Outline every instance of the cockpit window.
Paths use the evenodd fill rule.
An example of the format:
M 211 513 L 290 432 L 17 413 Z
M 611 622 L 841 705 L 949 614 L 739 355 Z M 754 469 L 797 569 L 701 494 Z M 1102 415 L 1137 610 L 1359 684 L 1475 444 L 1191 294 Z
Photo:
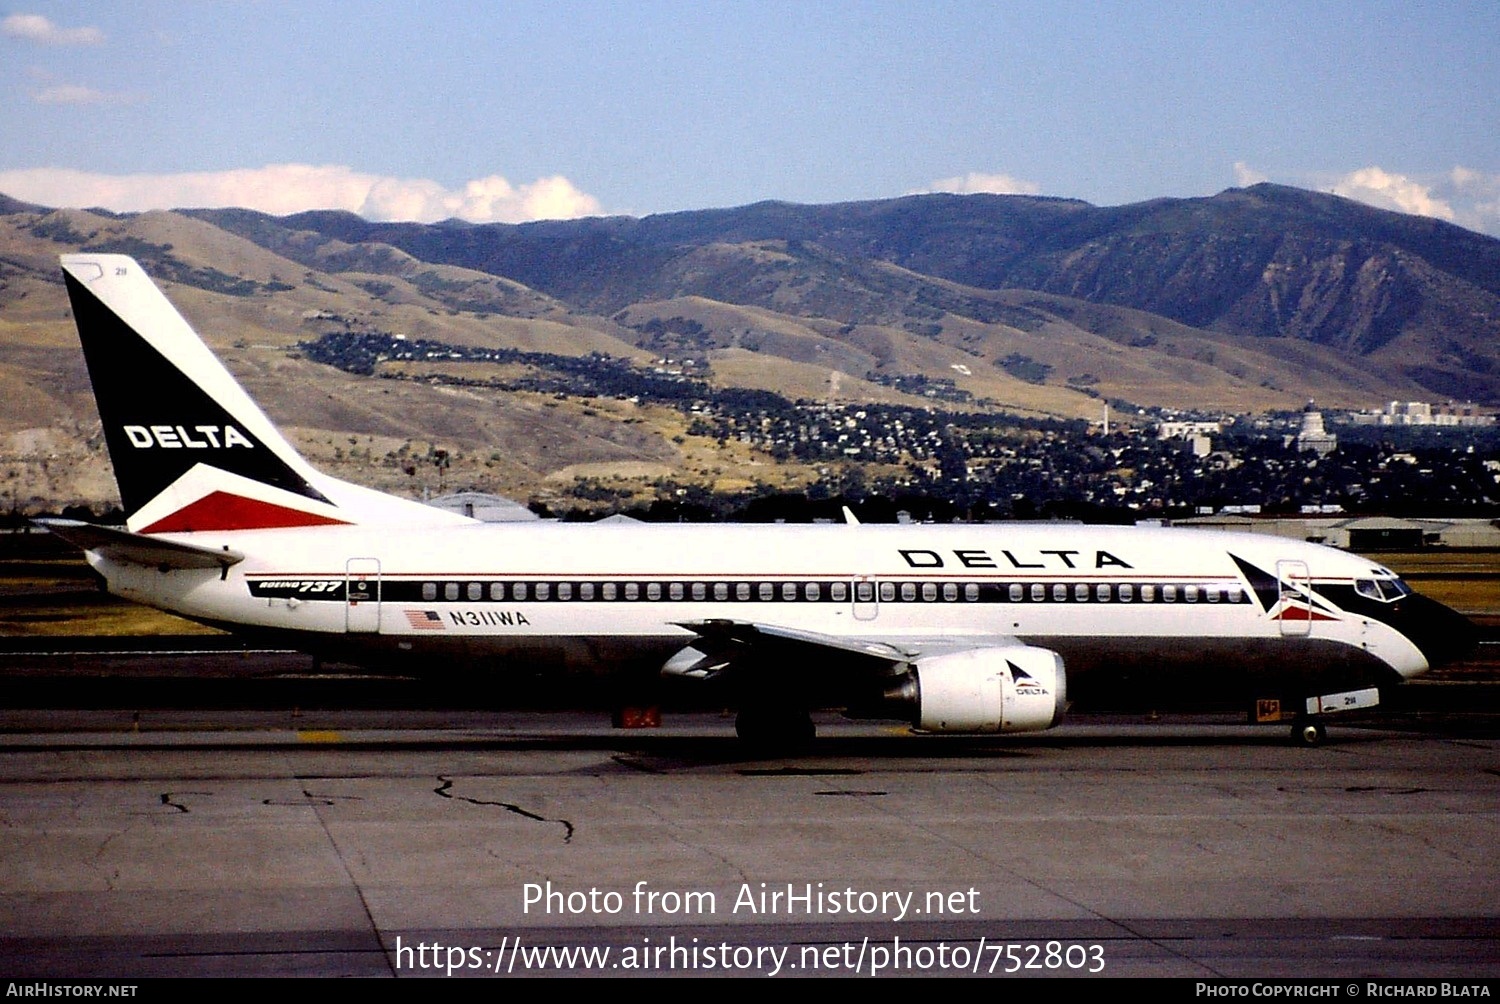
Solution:
M 1355 579 L 1354 585 L 1357 593 L 1368 598 L 1384 602 L 1391 602 L 1409 594 L 1411 590 L 1406 584 L 1392 573 L 1382 569 L 1374 570 L 1375 577 Z

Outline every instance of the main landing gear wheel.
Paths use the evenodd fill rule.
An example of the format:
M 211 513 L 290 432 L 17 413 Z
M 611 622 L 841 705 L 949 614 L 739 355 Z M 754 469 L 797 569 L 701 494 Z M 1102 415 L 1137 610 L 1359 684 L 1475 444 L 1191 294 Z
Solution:
M 1300 746 L 1311 748 L 1323 745 L 1326 740 L 1326 728 L 1321 722 L 1299 722 L 1292 727 L 1291 736 L 1293 743 Z
M 774 755 L 804 752 L 811 746 L 815 737 L 815 729 L 809 713 L 805 710 L 782 708 L 747 707 L 740 710 L 736 718 L 736 733 L 743 744 L 755 752 Z

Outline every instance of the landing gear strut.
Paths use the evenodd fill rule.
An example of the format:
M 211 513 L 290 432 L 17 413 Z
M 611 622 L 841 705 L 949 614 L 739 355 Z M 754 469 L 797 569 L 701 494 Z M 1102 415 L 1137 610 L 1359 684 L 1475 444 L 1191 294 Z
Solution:
M 736 718 L 736 734 L 746 747 L 758 753 L 773 755 L 803 752 L 810 747 L 815 737 L 815 728 L 808 712 L 800 709 L 780 707 L 750 707 L 741 708 Z

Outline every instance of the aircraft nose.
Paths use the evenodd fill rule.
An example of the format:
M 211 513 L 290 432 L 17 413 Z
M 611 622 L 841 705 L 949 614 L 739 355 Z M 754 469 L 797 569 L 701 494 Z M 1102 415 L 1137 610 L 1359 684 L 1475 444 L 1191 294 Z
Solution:
M 1473 654 L 1478 644 L 1478 629 L 1469 619 L 1441 603 L 1418 594 L 1412 594 L 1404 599 L 1404 631 L 1422 653 L 1432 668 L 1464 659 Z

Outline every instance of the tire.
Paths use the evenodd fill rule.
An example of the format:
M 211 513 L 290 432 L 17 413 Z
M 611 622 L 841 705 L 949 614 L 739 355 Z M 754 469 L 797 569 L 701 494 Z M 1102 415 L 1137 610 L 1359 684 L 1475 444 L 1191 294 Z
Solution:
M 1326 728 L 1321 722 L 1300 722 L 1293 726 L 1291 736 L 1293 743 L 1300 746 L 1308 748 L 1318 747 L 1324 744 L 1326 740 Z

